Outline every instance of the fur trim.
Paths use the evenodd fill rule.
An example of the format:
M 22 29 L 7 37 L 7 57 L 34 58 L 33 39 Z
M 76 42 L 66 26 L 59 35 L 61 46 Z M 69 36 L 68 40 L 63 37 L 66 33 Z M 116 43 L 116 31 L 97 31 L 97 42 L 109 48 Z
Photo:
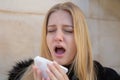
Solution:
M 28 60 L 17 62 L 15 66 L 13 66 L 12 70 L 10 70 L 8 75 L 8 77 L 9 75 L 8 80 L 20 80 L 22 75 L 23 75 L 26 70 L 26 68 L 32 64 L 33 63 L 33 59 L 30 59 Z
M 114 69 L 107 67 L 103 67 L 99 62 L 95 61 L 94 60 L 94 64 L 97 75 L 97 80 L 120 80 L 120 76 Z
M 94 61 L 94 65 L 96 73 L 97 79 L 98 80 L 120 80 L 120 75 L 114 70 L 112 68 L 104 67 L 98 62 L 96 61 Z M 30 59 L 28 60 L 17 62 L 15 66 L 12 67 L 14 68 L 10 71 L 9 72 L 8 77 L 9 75 L 8 80 L 20 80 L 22 76 L 25 72 L 28 67 L 33 63 L 33 59 Z M 76 76 L 73 71 L 69 74 L 72 74 L 67 76 L 71 79 L 69 80 L 78 80 Z

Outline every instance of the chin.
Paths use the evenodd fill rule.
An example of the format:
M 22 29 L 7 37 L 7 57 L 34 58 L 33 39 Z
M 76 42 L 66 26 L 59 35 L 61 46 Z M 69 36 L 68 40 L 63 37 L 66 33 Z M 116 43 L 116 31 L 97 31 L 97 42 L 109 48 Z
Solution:
M 63 61 L 55 60 L 57 63 L 61 65 L 65 65 L 66 64 L 65 61 L 61 60 Z
M 62 62 L 58 62 L 58 64 L 63 65 L 67 65 L 69 64 L 64 62 L 66 61 L 60 61 Z

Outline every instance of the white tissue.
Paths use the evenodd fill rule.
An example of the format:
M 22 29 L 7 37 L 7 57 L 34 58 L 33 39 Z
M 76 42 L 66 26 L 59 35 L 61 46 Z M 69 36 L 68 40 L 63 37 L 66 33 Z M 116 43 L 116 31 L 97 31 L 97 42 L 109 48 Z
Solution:
M 53 62 L 45 58 L 38 56 L 37 55 L 34 59 L 35 66 L 36 66 L 41 70 L 42 74 L 42 76 L 46 79 L 48 76 L 46 72 L 47 66 L 48 63 L 52 63 Z M 68 69 L 67 68 L 60 65 L 60 66 L 63 70 L 66 74 L 68 71 Z

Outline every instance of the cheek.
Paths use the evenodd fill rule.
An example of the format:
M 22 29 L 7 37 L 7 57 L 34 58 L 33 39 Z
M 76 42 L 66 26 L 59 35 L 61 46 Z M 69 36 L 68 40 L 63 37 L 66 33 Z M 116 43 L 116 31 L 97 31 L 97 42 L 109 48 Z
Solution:
M 69 46 L 71 46 L 70 48 L 70 52 L 71 58 L 70 56 L 71 60 L 73 60 L 77 52 L 77 48 L 76 47 L 75 42 L 71 42 L 73 43 Z
M 52 42 L 52 38 L 49 36 L 46 37 L 47 41 L 47 45 L 50 51 L 51 51 Z
M 77 50 L 74 38 L 72 36 L 69 40 L 69 44 L 68 42 L 71 52 L 73 53 L 71 54 L 76 54 Z
M 67 41 L 70 46 L 75 47 L 76 47 L 75 41 L 73 36 L 71 36 L 67 38 Z
M 50 37 L 48 36 L 46 37 L 47 41 L 48 49 L 50 46 L 49 47 L 50 44 Z
M 74 41 L 71 45 L 71 49 L 73 53 L 71 54 L 75 54 L 77 51 L 76 45 Z

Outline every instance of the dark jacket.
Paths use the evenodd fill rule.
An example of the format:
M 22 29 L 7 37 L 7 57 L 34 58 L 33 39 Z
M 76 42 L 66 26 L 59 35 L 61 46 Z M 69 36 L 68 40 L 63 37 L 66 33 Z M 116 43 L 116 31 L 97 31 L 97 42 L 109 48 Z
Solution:
M 112 69 L 107 67 L 103 67 L 101 64 L 96 61 L 94 61 L 94 66 L 97 71 L 96 75 L 97 73 L 97 80 L 120 80 L 120 75 L 116 72 L 114 72 L 116 71 Z M 33 63 L 33 59 L 30 59 L 26 61 L 22 61 L 17 63 L 16 64 L 13 68 L 14 69 L 10 70 L 8 75 L 8 77 L 9 75 L 8 80 L 20 80 L 22 76 L 26 70 L 25 70 L 27 67 Z M 69 74 L 67 74 L 70 80 L 78 80 L 75 74 L 74 73 L 73 69 Z M 67 66 L 68 68 L 70 67 L 68 66 Z

